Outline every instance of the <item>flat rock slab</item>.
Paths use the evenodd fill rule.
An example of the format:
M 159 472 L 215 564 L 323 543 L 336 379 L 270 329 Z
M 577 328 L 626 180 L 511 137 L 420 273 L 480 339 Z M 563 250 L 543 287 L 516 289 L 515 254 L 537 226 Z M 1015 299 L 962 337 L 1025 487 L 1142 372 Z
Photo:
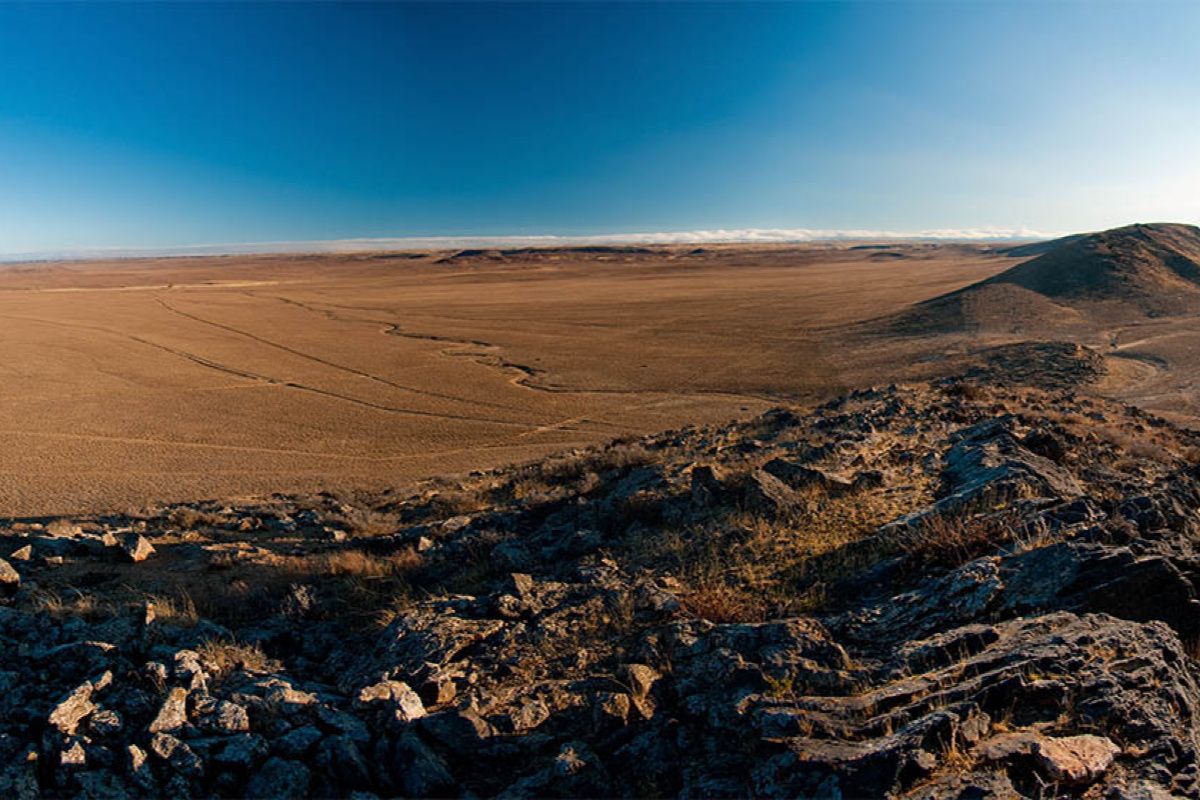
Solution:
M 1053 781 L 1069 785 L 1088 784 L 1098 779 L 1108 770 L 1120 748 L 1107 737 L 1091 735 L 1078 735 L 1069 737 L 1043 739 L 1034 744 L 1033 753 L 1041 770 Z

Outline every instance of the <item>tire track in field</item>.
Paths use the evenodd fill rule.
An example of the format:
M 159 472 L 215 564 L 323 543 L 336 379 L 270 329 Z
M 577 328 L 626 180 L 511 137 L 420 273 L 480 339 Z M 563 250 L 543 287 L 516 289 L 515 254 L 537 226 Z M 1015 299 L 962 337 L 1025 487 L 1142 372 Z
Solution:
M 483 406 L 512 411 L 527 413 L 528 409 L 482 400 L 476 400 L 428 389 L 401 384 L 384 377 L 321 357 L 266 338 L 245 330 L 197 315 L 172 306 L 160 297 L 155 297 L 156 302 L 166 310 L 181 317 L 228 332 L 309 361 L 399 390 L 473 406 Z
M 445 357 L 469 357 L 481 364 L 517 374 L 510 379 L 510 384 L 534 391 L 556 394 L 590 394 L 604 396 L 614 395 L 640 397 L 641 401 L 622 407 L 618 412 L 647 411 L 691 397 L 721 397 L 745 401 L 750 399 L 773 404 L 786 402 L 786 398 L 748 393 L 738 393 L 690 388 L 703 377 L 698 374 L 682 384 L 680 390 L 672 391 L 606 389 L 576 389 L 536 382 L 537 370 L 508 360 L 498 355 L 499 346 L 480 340 L 407 332 L 398 323 L 374 318 L 348 318 L 328 309 L 376 312 L 381 309 L 324 303 L 322 308 L 295 299 L 274 295 L 274 299 L 335 321 L 381 325 L 386 335 L 451 345 L 440 351 Z M 568 418 L 518 434 L 513 438 L 518 439 L 559 430 L 581 430 L 571 426 L 585 423 L 610 429 L 618 433 L 633 431 L 645 434 L 646 428 L 611 421 L 605 417 L 614 412 Z M 245 296 L 256 297 L 260 296 L 245 290 Z
M 511 384 L 536 391 L 553 391 L 523 381 L 535 377 L 535 370 L 503 360 L 491 353 L 481 353 L 468 348 L 484 348 L 495 350 L 500 348 L 483 341 L 405 332 L 400 325 L 389 320 L 366 318 L 347 318 L 325 308 L 319 308 L 304 302 L 281 296 L 271 296 L 276 300 L 337 322 L 370 324 L 381 326 L 383 334 L 405 338 L 451 345 L 438 352 L 445 357 L 472 357 L 477 363 L 494 368 L 518 370 L 521 374 L 510 380 Z M 618 432 L 626 432 L 630 427 L 607 421 L 595 415 L 583 415 L 540 425 L 530 426 L 531 430 L 518 435 L 522 437 L 560 430 L 587 431 L 572 425 L 589 425 L 612 429 Z M 552 393 L 576 394 L 589 393 L 589 390 L 564 389 L 555 389 Z M 337 308 L 374 311 L 378 309 L 360 309 L 350 306 L 330 306 Z M 247 292 L 242 292 L 247 296 L 258 299 L 262 296 Z M 648 394 L 644 392 L 632 391 L 628 394 Z
M 766 403 L 785 402 L 787 398 L 751 392 L 734 392 L 717 389 L 691 389 L 680 391 L 645 389 L 581 389 L 553 384 L 535 383 L 540 369 L 509 360 L 497 354 L 499 345 L 480 340 L 405 331 L 403 326 L 389 319 L 351 318 L 303 302 L 278 295 L 269 295 L 280 301 L 343 323 L 363 323 L 383 326 L 385 335 L 450 345 L 441 354 L 450 357 L 469 357 L 485 366 L 518 373 L 509 383 L 529 390 L 557 395 L 654 396 L 651 402 L 683 396 L 702 397 L 724 397 L 732 399 L 753 399 Z M 328 303 L 329 307 L 375 312 L 381 309 L 353 306 L 339 306 Z M 685 386 L 694 385 L 701 375 L 686 382 Z M 246 295 L 254 297 L 262 296 L 246 291 Z M 489 350 L 485 354 L 471 348 Z
M 66 433 L 0 430 L 0 436 L 21 436 L 88 441 L 97 441 L 154 446 L 184 447 L 281 455 L 295 455 L 376 463 L 421 460 L 484 450 L 532 450 L 537 453 L 549 445 L 543 444 L 513 444 L 508 440 L 483 444 L 386 456 L 369 456 L 278 448 L 265 448 L 161 439 Z M 295 470 L 247 469 L 166 470 L 172 475 L 197 474 L 274 474 L 287 475 L 294 474 Z M 27 477 L 32 475 L 79 474 L 111 474 L 117 470 L 101 468 L 63 470 L 56 468 L 45 472 L 22 470 L 0 470 L 0 475 Z M 121 474 L 163 474 L 164 470 L 159 469 L 143 471 L 120 469 Z M 324 474 L 318 470 L 312 474 Z
M 102 327 L 8 314 L 2 314 L 1 318 L 97 332 L 129 340 L 187 360 L 206 368 L 243 378 L 312 394 L 361 406 L 385 413 L 460 421 L 484 423 L 524 429 L 536 429 L 539 424 L 514 421 L 489 417 L 436 412 L 385 405 L 294 381 L 279 378 L 235 367 L 203 357 L 193 353 L 129 334 Z

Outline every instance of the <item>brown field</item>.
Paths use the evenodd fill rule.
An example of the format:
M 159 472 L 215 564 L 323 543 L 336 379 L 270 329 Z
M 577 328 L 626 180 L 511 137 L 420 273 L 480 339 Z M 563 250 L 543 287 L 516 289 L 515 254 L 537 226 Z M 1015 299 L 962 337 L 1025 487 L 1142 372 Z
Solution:
M 0 516 L 119 510 L 170 501 L 279 492 L 402 489 L 425 477 L 497 466 L 616 437 L 758 413 L 782 401 L 812 401 L 841 389 L 936 373 L 984 344 L 1023 338 L 1014 334 L 881 337 L 868 322 L 998 273 L 1021 261 L 989 247 L 912 245 L 883 249 L 817 246 L 662 248 L 643 253 L 554 252 L 450 258 L 448 254 L 224 257 L 0 266 Z M 1105 385 L 1109 391 L 1164 410 L 1194 413 L 1188 381 L 1167 365 L 1183 362 L 1200 342 L 1200 328 L 1180 319 L 1077 335 L 1120 356 Z

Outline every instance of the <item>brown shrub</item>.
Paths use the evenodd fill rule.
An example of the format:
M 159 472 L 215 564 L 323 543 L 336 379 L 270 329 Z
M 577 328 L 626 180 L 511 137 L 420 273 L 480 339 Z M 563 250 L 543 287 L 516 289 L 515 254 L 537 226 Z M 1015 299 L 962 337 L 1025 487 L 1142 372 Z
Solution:
M 725 584 L 713 584 L 702 586 L 681 596 L 682 605 L 687 612 L 695 616 L 717 624 L 762 622 L 766 619 L 768 611 L 767 604 L 761 595 L 742 588 Z
M 196 649 L 202 662 L 213 674 L 217 681 L 238 669 L 253 673 L 263 673 L 278 668 L 277 664 L 267 657 L 258 644 L 247 644 L 231 641 L 207 640 Z
M 959 398 L 964 400 L 977 402 L 986 398 L 987 394 L 986 390 L 978 384 L 964 381 L 960 381 L 952 384 L 946 388 L 946 392 L 949 396 Z

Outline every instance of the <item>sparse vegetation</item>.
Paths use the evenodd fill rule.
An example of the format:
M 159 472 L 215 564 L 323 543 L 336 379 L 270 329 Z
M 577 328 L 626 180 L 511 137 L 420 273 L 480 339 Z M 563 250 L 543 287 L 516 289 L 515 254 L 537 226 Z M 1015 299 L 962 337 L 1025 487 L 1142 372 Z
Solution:
M 60 591 L 49 589 L 37 590 L 32 599 L 32 604 L 42 612 L 58 619 L 78 618 L 91 622 L 95 622 L 112 616 L 117 612 L 112 603 L 91 593 L 68 587 Z
M 144 599 L 152 611 L 153 618 L 158 621 L 189 627 L 193 627 L 199 622 L 200 618 L 196 605 L 191 596 L 186 590 L 181 589 L 172 594 L 152 595 Z
M 922 566 L 956 567 L 983 555 L 995 552 L 1015 539 L 1023 527 L 1021 520 L 1012 513 L 985 515 L 956 515 L 932 514 L 899 538 L 900 549 Z
M 697 587 L 686 592 L 681 598 L 685 609 L 694 616 L 716 623 L 736 623 L 761 622 L 766 618 L 768 611 L 767 604 L 761 594 L 751 590 L 727 584 L 712 584 Z
M 201 660 L 218 681 L 237 669 L 252 673 L 264 673 L 279 668 L 278 664 L 267 657 L 259 644 L 248 644 L 235 641 L 222 641 L 209 639 L 198 645 L 197 652 Z

